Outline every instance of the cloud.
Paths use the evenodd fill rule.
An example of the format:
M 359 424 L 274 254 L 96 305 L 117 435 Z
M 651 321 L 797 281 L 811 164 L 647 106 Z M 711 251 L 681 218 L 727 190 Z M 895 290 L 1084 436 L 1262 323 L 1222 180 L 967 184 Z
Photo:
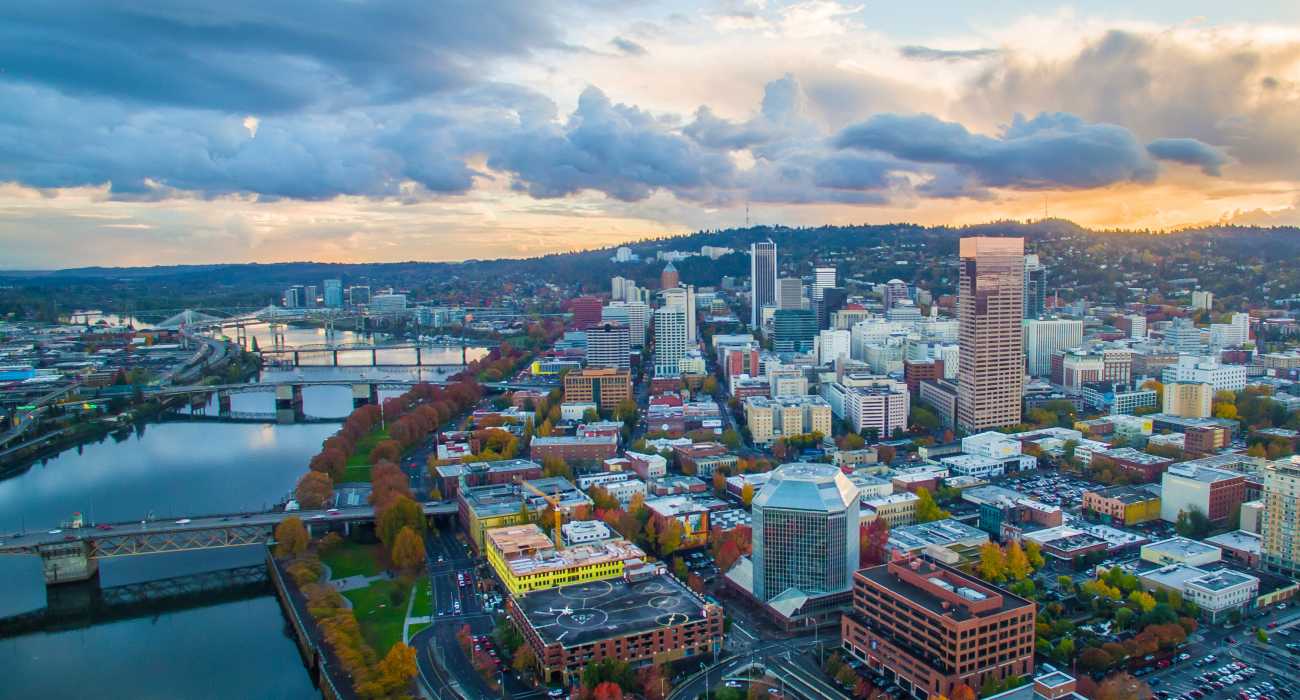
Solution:
M 1062 47 L 1078 43 L 1081 48 L 1062 55 L 1046 55 L 1024 47 L 1005 51 L 968 84 L 955 105 L 954 114 L 967 123 L 994 123 L 1010 112 L 1036 112 L 1047 106 L 1077 115 L 1086 121 L 1119 124 L 1147 142 L 1173 134 L 1210 144 L 1234 164 L 1233 176 L 1255 180 L 1300 179 L 1300 144 L 1295 125 L 1300 122 L 1300 86 L 1295 71 L 1300 55 L 1300 33 L 1292 28 L 1234 25 L 1155 30 L 1109 28 L 1079 37 L 1077 21 L 1058 28 Z M 1205 167 L 1203 159 L 1193 163 Z
M 1151 182 L 1156 178 L 1157 167 L 1130 131 L 1116 125 L 1087 123 L 1075 116 L 1061 113 L 1043 113 L 1029 120 L 1018 114 L 997 138 L 970 133 L 962 124 L 943 121 L 931 115 L 878 115 L 843 130 L 834 138 L 836 147 L 881 152 L 903 160 L 957 167 L 985 186 L 1032 190 L 1056 188 L 1074 189 L 1101 187 L 1122 182 Z
M 647 53 L 646 49 L 640 44 L 630 39 L 620 36 L 616 36 L 609 42 L 618 50 L 627 55 L 639 56 Z
M 230 110 L 260 114 L 281 113 L 327 103 L 386 103 L 432 94 L 478 82 L 485 64 L 498 57 L 526 57 L 536 50 L 561 46 L 547 1 L 520 3 L 507 0 L 454 0 L 432 3 L 410 0 L 343 1 L 339 0 L 287 0 L 270 5 L 254 0 L 235 0 L 199 5 L 179 0 L 144 3 L 108 3 L 91 0 L 73 0 L 62 4 L 23 3 L 7 6 L 0 27 L 0 60 L 6 80 L 53 87 L 68 94 L 112 97 L 149 105 Z
M 1217 177 L 1221 175 L 1221 166 L 1228 162 L 1227 156 L 1220 150 L 1196 139 L 1184 138 L 1164 138 L 1153 141 L 1147 145 L 1148 153 L 1157 158 L 1200 167 L 1204 174 Z
M 962 50 L 947 50 L 915 45 L 908 45 L 900 48 L 898 53 L 906 58 L 921 61 L 929 61 L 952 62 L 976 60 L 998 56 L 1002 51 L 990 48 Z
M 726 156 L 703 148 L 636 107 L 612 103 L 602 91 L 591 86 L 582 93 L 577 107 L 564 125 L 550 124 L 510 134 L 490 145 L 489 167 L 514 174 L 519 188 L 538 198 L 561 197 L 592 189 L 624 201 L 640 201 L 662 187 L 687 200 L 707 197 L 712 189 L 726 185 L 735 168 Z

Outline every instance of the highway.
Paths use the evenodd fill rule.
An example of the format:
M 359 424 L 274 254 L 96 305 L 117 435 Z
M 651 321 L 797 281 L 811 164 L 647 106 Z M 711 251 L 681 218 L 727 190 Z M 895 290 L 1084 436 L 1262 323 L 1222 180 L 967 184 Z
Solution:
M 288 517 L 300 517 L 305 523 L 366 522 L 374 519 L 374 508 L 368 505 L 354 508 L 323 510 L 231 514 L 117 523 L 89 524 L 81 528 L 61 528 L 23 533 L 0 534 L 0 554 L 16 554 L 29 553 L 37 547 L 67 542 L 184 532 L 191 532 L 233 527 L 251 527 L 264 526 L 272 528 Z M 426 515 L 450 514 L 456 512 L 456 504 L 452 501 L 424 502 L 423 508 Z

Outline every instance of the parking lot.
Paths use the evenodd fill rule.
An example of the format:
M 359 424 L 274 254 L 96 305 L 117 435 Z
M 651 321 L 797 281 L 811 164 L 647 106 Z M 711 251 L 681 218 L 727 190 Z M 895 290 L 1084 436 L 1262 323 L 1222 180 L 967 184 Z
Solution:
M 1011 476 L 1001 481 L 998 485 L 1017 490 L 1042 502 L 1068 509 L 1076 508 L 1081 505 L 1083 491 L 1105 488 L 1103 484 L 1070 474 L 1037 471 L 1024 474 Z

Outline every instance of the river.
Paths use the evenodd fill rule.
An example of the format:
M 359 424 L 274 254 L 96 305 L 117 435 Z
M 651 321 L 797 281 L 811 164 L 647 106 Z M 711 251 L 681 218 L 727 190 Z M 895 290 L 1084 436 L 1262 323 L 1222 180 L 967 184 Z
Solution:
M 301 661 L 270 587 L 235 598 L 181 609 L 164 603 L 143 617 L 88 619 L 71 628 L 46 629 L 0 639 L 0 668 L 5 669 L 3 697 L 222 698 L 319 698 Z M 53 528 L 76 512 L 101 522 L 264 509 L 288 494 L 323 440 L 337 429 L 337 423 L 274 424 L 201 422 L 180 419 L 139 426 L 125 438 L 109 437 L 38 462 L 0 483 L 0 540 L 16 531 Z M 261 562 L 262 548 L 236 549 L 107 559 L 100 566 L 100 584 L 105 587 Z M 37 559 L 29 557 L 0 557 L 0 580 L 5 580 L 0 617 L 41 608 L 47 600 Z M 303 367 L 265 372 L 261 379 L 268 381 L 288 378 L 443 378 L 430 368 L 368 368 Z M 352 409 L 349 387 L 309 387 L 304 390 L 304 413 L 317 418 L 343 418 Z M 234 411 L 262 412 L 274 408 L 269 391 L 232 395 Z M 313 329 L 292 329 L 297 335 L 289 344 L 317 342 Z M 427 349 L 425 357 L 460 357 L 459 349 Z M 470 360 L 486 353 L 482 348 L 470 348 Z

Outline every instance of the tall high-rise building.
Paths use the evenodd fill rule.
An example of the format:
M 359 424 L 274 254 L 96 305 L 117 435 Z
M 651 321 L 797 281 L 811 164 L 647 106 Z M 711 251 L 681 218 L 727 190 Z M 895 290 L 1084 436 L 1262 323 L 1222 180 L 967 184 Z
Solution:
M 818 333 L 815 315 L 810 310 L 796 309 L 778 309 L 773 316 L 773 349 L 777 352 L 786 353 L 811 351 L 813 339 Z
M 677 287 L 680 282 L 680 277 L 678 271 L 670 260 L 663 269 L 661 273 L 660 282 L 661 289 L 668 289 Z
M 835 267 L 831 266 L 818 266 L 814 268 L 814 275 L 811 300 L 814 304 L 823 300 L 824 290 L 837 286 L 837 271 Z
M 686 328 L 687 336 L 686 340 L 688 347 L 693 347 L 698 343 L 697 332 L 697 311 L 694 286 L 687 285 L 665 289 L 660 293 L 666 305 L 675 306 L 682 309 L 686 315 Z
M 1023 314 L 1025 319 L 1034 319 L 1041 318 L 1045 311 L 1046 276 L 1047 268 L 1041 264 L 1037 255 L 1025 255 L 1025 261 L 1023 307 Z
M 1024 350 L 1027 360 L 1027 371 L 1033 377 L 1050 377 L 1052 355 L 1057 351 L 1080 347 L 1083 339 L 1083 324 L 1082 320 L 1058 319 L 1028 319 L 1024 320 Z
M 1261 528 L 1262 540 L 1261 544 L 1262 564 L 1266 570 L 1294 577 L 1300 575 L 1300 455 L 1270 462 L 1264 470 L 1263 513 Z
M 574 329 L 581 330 L 585 329 L 600 322 L 602 305 L 601 300 L 593 296 L 582 296 L 572 299 L 569 303 L 572 314 L 571 325 Z
M 960 240 L 959 309 L 960 341 L 959 389 L 957 413 L 958 425 L 970 433 L 1020 423 L 1024 367 L 1022 324 L 1023 312 L 1024 240 L 1019 237 L 967 237 Z
M 1196 290 L 1192 292 L 1191 299 L 1192 303 L 1191 305 L 1194 310 L 1212 310 L 1214 297 L 1213 293 L 1209 291 Z
M 803 288 L 801 278 L 793 277 L 795 278 L 780 278 L 778 281 L 778 308 L 783 309 L 799 309 L 803 308 Z
M 777 302 L 777 246 L 772 240 L 752 243 L 750 252 L 751 260 L 751 326 L 756 328 L 760 326 L 763 317 L 762 310 L 763 306 L 775 306 Z
M 607 322 L 603 322 L 586 329 L 587 344 L 586 357 L 586 366 L 594 368 L 630 369 L 630 333 L 627 325 Z
M 648 305 L 640 301 L 621 301 L 611 303 L 602 309 L 602 321 L 609 320 L 628 324 L 630 344 L 637 347 L 645 346 L 646 334 L 650 318 L 650 309 Z
M 611 301 L 622 301 L 626 300 L 626 286 L 627 278 L 620 276 L 616 276 L 611 279 Z
M 302 285 L 295 285 L 286 289 L 283 295 L 283 306 L 286 308 L 298 308 L 304 305 L 303 301 L 304 293 Z
M 828 464 L 790 463 L 778 467 L 752 502 L 753 534 L 753 594 L 764 603 L 789 592 L 815 597 L 850 591 L 859 556 L 859 489 L 837 468 Z
M 325 279 L 323 286 L 323 291 L 324 305 L 328 308 L 341 308 L 343 305 L 343 290 L 341 280 L 337 279 Z
M 847 302 L 847 293 L 845 289 L 837 287 L 830 287 L 822 290 L 822 295 L 817 304 L 816 311 L 818 328 L 824 330 L 830 328 L 832 319 L 834 314 L 844 308 Z
M 304 289 L 302 302 L 302 306 L 309 308 L 314 308 L 317 306 L 318 296 L 317 287 L 314 285 L 308 285 L 303 288 Z
M 910 297 L 907 284 L 899 279 L 895 278 L 888 281 L 885 286 L 883 298 L 883 306 L 886 311 L 893 308 L 897 302 L 910 299 Z
M 654 376 L 659 377 L 675 376 L 679 374 L 679 363 L 687 350 L 687 315 L 682 307 L 674 305 L 666 305 L 655 310 L 654 315 Z

